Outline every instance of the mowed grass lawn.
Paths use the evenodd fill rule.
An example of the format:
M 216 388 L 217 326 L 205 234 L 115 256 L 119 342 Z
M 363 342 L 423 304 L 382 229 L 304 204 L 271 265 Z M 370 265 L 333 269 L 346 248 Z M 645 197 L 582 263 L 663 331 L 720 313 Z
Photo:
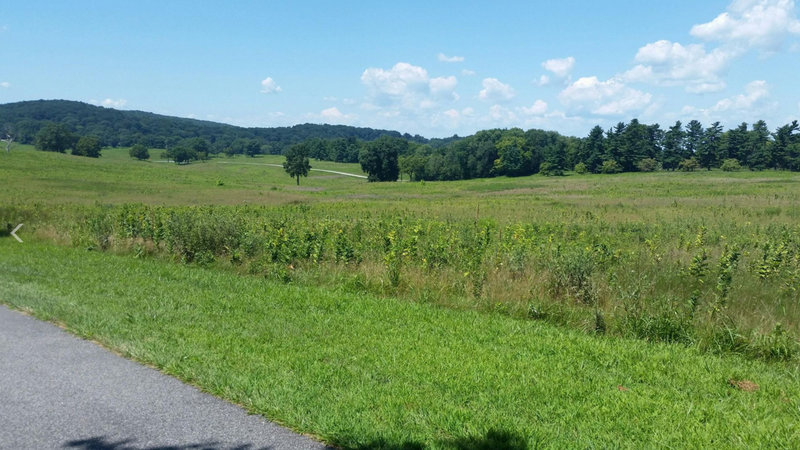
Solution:
M 0 240 L 0 302 L 62 325 L 73 332 L 182 379 L 294 429 L 346 448 L 591 448 L 595 447 L 796 448 L 800 439 L 800 374 L 797 366 L 705 354 L 680 346 L 586 335 L 534 321 L 520 321 L 502 315 L 460 311 L 340 290 L 283 284 L 234 273 L 55 246 L 30 239 L 21 245 L 8 237 Z M 741 390 L 730 383 L 747 380 L 757 384 L 757 391 Z

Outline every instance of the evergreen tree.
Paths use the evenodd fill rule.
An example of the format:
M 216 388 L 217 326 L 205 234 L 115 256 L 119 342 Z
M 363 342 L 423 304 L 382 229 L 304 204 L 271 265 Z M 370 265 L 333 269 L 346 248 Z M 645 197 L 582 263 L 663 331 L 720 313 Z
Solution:
M 760 120 L 753 125 L 752 130 L 748 133 L 747 146 L 749 153 L 748 164 L 752 170 L 763 170 L 769 167 L 770 163 L 770 133 L 765 122 Z
M 702 141 L 697 151 L 697 159 L 700 166 L 709 170 L 718 165 L 719 148 L 720 148 L 723 129 L 719 122 L 715 122 L 705 130 Z
M 584 141 L 582 154 L 584 155 L 582 159 L 588 170 L 593 173 L 599 173 L 603 160 L 606 151 L 605 146 L 605 138 L 603 129 L 600 126 L 596 125 L 590 132 L 588 137 Z
M 663 151 L 661 160 L 663 168 L 669 170 L 674 170 L 678 168 L 679 163 L 683 160 L 685 142 L 686 134 L 680 121 L 678 121 L 664 134 L 663 145 Z
M 771 147 L 771 162 L 770 167 L 778 169 L 785 169 L 790 167 L 790 146 L 797 141 L 800 134 L 795 134 L 800 128 L 796 120 L 789 124 L 779 127 L 773 134 L 773 144 Z
M 682 159 L 688 159 L 696 156 L 696 154 L 702 143 L 704 132 L 702 125 L 698 120 L 691 120 L 686 127 L 686 137 L 684 151 L 682 155 Z

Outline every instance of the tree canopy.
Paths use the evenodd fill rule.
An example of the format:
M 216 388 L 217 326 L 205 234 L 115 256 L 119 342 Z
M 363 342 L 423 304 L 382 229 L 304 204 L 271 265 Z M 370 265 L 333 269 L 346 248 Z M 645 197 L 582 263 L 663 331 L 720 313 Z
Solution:
M 309 161 L 307 148 L 302 145 L 293 145 L 285 154 L 286 159 L 283 165 L 284 170 L 292 177 L 296 178 L 297 185 L 299 185 L 301 176 L 306 177 L 311 167 Z

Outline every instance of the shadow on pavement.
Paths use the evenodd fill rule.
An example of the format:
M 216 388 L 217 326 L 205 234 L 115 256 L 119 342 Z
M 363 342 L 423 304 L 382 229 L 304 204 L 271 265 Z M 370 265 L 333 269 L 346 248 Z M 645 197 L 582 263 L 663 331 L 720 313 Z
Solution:
M 103 436 L 86 439 L 70 441 L 64 444 L 62 448 L 68 449 L 89 450 L 270 450 L 274 447 L 256 447 L 252 444 L 248 444 L 237 446 L 220 446 L 218 443 L 212 442 L 182 445 L 174 445 L 147 447 L 136 446 L 134 439 L 129 439 L 118 441 L 113 441 Z

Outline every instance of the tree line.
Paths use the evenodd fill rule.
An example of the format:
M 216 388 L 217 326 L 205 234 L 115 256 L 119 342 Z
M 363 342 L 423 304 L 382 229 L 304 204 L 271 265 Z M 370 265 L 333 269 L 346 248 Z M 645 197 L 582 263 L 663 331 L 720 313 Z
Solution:
M 633 118 L 629 123 L 621 122 L 607 130 L 595 125 L 585 138 L 567 137 L 556 132 L 533 129 L 525 131 L 518 128 L 485 130 L 439 147 L 412 142 L 387 135 L 370 142 L 354 142 L 352 149 L 335 140 L 312 140 L 293 146 L 314 159 L 355 162 L 354 154 L 372 181 L 394 181 L 403 173 L 411 180 L 452 180 L 506 176 L 524 176 L 539 173 L 546 175 L 561 175 L 570 170 L 580 173 L 605 173 L 692 170 L 719 168 L 730 171 L 743 169 L 758 170 L 770 169 L 800 171 L 800 127 L 797 120 L 771 131 L 763 120 L 726 130 L 717 121 L 706 126 L 695 119 L 684 125 L 680 120 L 664 131 L 658 124 L 646 125 Z
M 245 154 L 246 149 L 241 143 L 253 141 L 257 142 L 259 154 L 283 154 L 291 145 L 315 138 L 329 139 L 348 138 L 370 141 L 384 135 L 404 138 L 410 141 L 438 146 L 454 138 L 430 140 L 418 135 L 402 134 L 396 131 L 338 125 L 316 124 L 302 124 L 289 127 L 249 128 L 201 120 L 174 117 L 139 111 L 126 111 L 96 106 L 80 102 L 61 100 L 38 100 L 4 104 L 0 105 L 0 131 L 4 140 L 6 130 L 12 135 L 15 142 L 23 144 L 34 144 L 37 134 L 50 123 L 59 123 L 78 136 L 95 136 L 103 147 L 129 147 L 135 144 L 141 144 L 149 148 L 169 149 L 179 145 L 182 140 L 199 137 L 207 140 L 210 154 Z

